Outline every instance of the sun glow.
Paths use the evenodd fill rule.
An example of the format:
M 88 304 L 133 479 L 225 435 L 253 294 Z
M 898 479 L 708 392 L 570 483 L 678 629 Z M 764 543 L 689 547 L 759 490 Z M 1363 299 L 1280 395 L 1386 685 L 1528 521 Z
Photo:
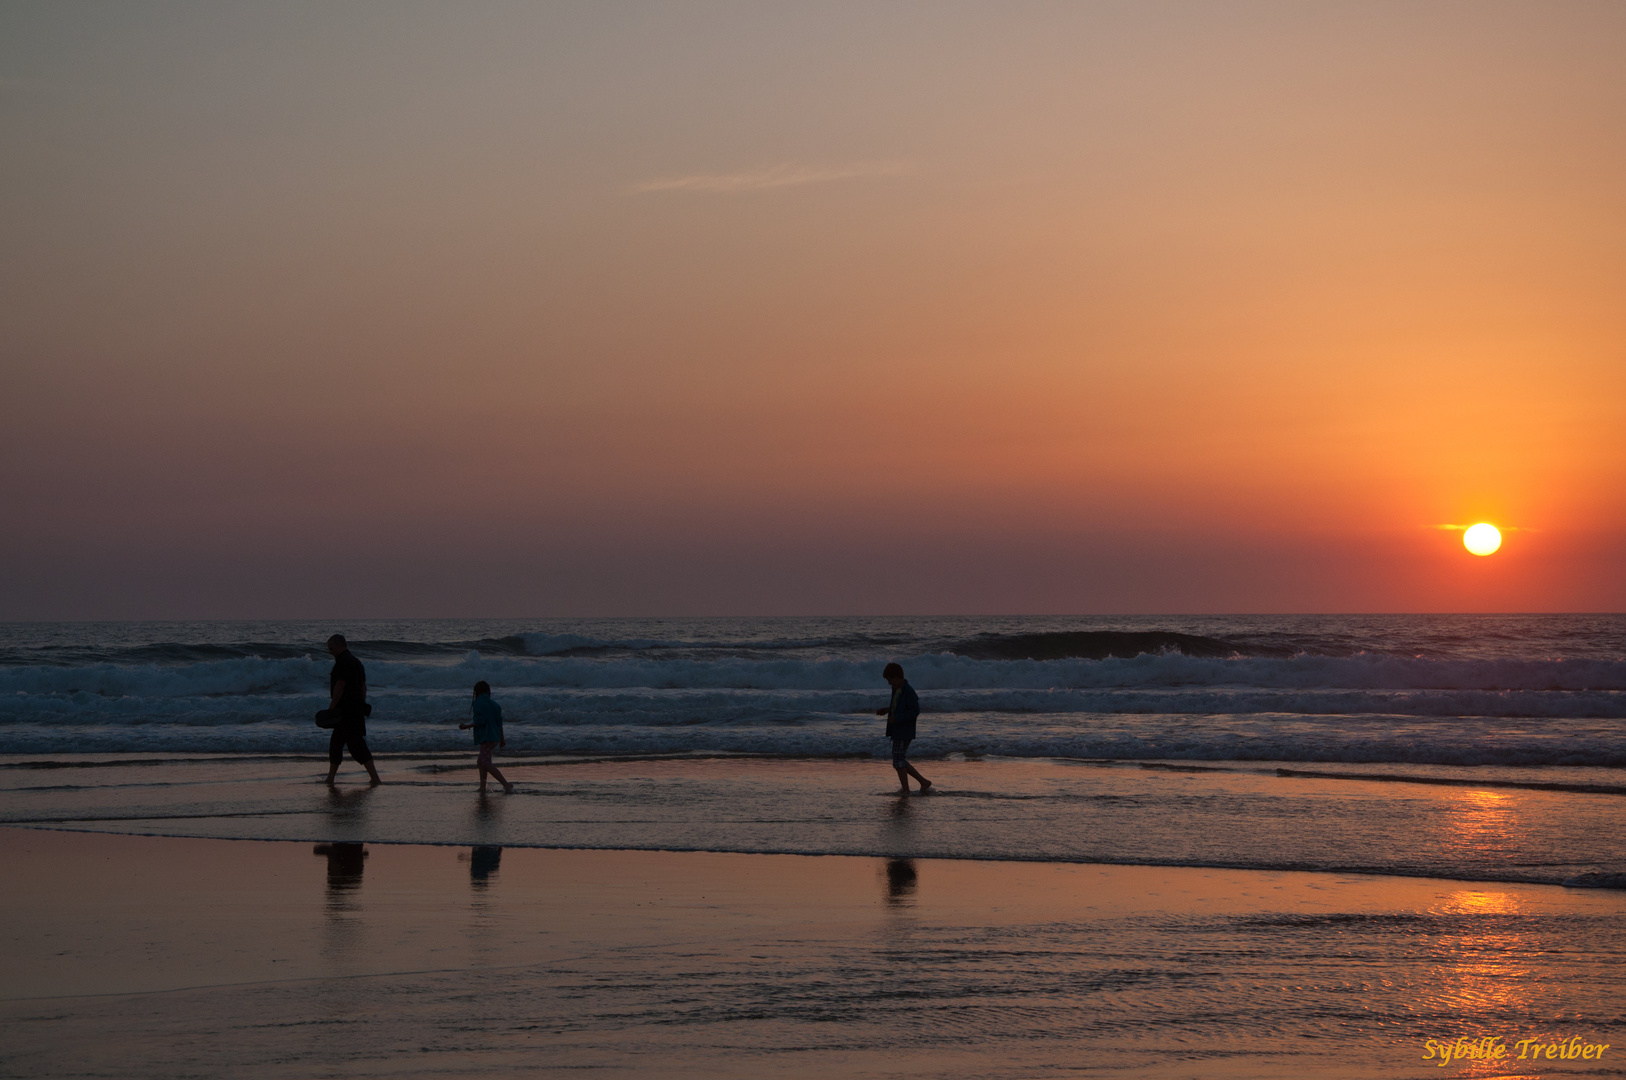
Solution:
M 1500 531 L 1489 523 L 1478 523 L 1470 527 L 1464 532 L 1463 541 L 1467 551 L 1479 556 L 1487 556 L 1497 551 L 1501 545 L 1502 540 Z

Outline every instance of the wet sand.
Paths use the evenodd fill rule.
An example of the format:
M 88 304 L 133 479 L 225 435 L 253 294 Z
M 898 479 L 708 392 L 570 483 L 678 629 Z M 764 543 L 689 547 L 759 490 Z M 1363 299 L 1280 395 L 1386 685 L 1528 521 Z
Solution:
M 1625 1046 L 1626 896 L 1612 892 L 1329 874 L 985 861 L 397 845 L 347 845 L 143 837 L 2 828 L 4 961 L 0 973 L 0 1076 L 703 1076 L 1196 1077 L 1620 1075 L 1626 1052 L 1610 1049 L 1601 1060 L 1449 1063 L 1423 1059 L 1426 1039 L 1568 1037 Z
M 1284 769 L 1262 762 L 1093 762 L 996 759 L 932 761 L 922 767 L 935 783 L 933 797 L 901 799 L 891 767 L 870 759 L 625 759 L 588 761 L 500 758 L 517 794 L 476 797 L 473 752 L 379 759 L 386 785 L 371 790 L 359 768 L 346 761 L 337 790 L 324 787 L 325 759 L 220 755 L 0 759 L 0 822 L 102 832 L 226 839 L 515 846 L 1225 867 L 1556 884 L 1591 871 L 1626 874 L 1618 837 L 1626 828 L 1626 788 L 1612 783 L 1611 793 L 1540 790 L 1543 770 L 1457 771 L 1429 768 L 1423 783 L 1400 765 L 1384 769 L 1405 779 L 1373 778 L 1368 768 Z M 1515 787 L 1463 786 L 1494 779 Z

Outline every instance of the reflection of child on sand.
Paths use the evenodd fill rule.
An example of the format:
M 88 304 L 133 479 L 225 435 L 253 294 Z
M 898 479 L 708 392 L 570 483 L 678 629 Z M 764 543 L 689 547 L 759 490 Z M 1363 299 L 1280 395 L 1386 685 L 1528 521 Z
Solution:
M 488 683 L 482 680 L 474 685 L 474 698 L 471 713 L 471 722 L 458 725 L 460 730 L 471 729 L 474 742 L 479 745 L 478 765 L 480 781 L 480 793 L 486 793 L 488 772 L 502 785 L 505 793 L 512 794 L 513 786 L 491 762 L 494 749 L 505 745 L 501 708 L 490 696 L 491 689 Z

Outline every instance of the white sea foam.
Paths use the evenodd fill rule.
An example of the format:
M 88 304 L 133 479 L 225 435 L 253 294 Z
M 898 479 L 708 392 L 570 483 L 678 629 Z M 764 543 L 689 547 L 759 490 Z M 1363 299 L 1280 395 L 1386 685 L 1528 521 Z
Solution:
M 1571 719 L 1510 722 L 1493 718 L 1293 715 L 1047 714 L 927 713 L 914 752 L 927 757 L 960 754 L 1019 757 L 1216 760 L 1615 767 L 1626 765 L 1626 744 L 1614 723 Z M 521 754 L 657 754 L 711 753 L 810 756 L 877 755 L 887 750 L 875 717 L 798 712 L 767 713 L 745 702 L 654 713 L 629 700 L 597 709 L 579 701 L 569 709 L 532 709 L 518 697 L 507 700 L 510 749 Z M 112 711 L 94 717 L 44 714 L 0 727 L 0 753 L 83 752 L 320 752 L 327 736 L 304 715 L 293 720 L 267 703 L 228 714 L 199 710 L 170 714 Z M 467 741 L 442 708 L 409 698 L 383 698 L 369 726 L 369 739 L 380 753 L 465 749 Z

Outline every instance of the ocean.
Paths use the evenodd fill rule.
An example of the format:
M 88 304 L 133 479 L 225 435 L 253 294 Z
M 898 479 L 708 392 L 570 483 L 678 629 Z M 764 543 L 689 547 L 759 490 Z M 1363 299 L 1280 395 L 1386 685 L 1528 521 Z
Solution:
M 1252 1078 L 1619 1074 L 1626 983 L 1626 616 L 1275 617 L 670 619 L 47 625 L 0 627 L 0 825 L 9 933 L 0 993 L 0 1075 L 526 1075 L 829 1076 Z M 325 638 L 344 631 L 369 674 L 381 787 L 346 760 L 334 790 L 325 786 L 327 734 L 311 718 L 327 702 Z M 934 793 L 900 797 L 878 710 L 890 697 L 881 666 L 902 663 L 924 706 L 912 758 Z M 473 743 L 458 727 L 482 678 L 504 707 L 508 746 L 497 756 L 516 793 L 477 795 Z M 1593 1055 L 1561 1062 L 1517 1056 L 1534 1047 Z M 1446 1058 L 1499 1041 L 1506 1058 Z
M 1626 615 L 1408 615 L 1334 616 L 802 618 L 23 624 L 0 626 L 0 821 L 211 837 L 1040 860 L 1335 871 L 1533 883 L 1615 885 L 1626 881 L 1618 838 L 1626 821 Z M 326 702 L 326 636 L 342 630 L 367 668 L 374 711 L 367 736 L 394 791 L 390 811 L 341 811 L 317 798 L 327 736 L 310 719 Z M 472 683 L 485 679 L 505 710 L 509 742 L 501 762 L 523 789 L 498 818 L 466 811 L 473 748 L 455 725 L 467 717 Z M 912 759 L 942 791 L 931 808 L 874 810 L 897 790 L 876 710 L 889 700 L 881 666 L 901 662 L 924 708 Z
M 0 627 L 0 753 L 298 753 L 311 749 L 311 713 L 326 705 L 327 635 L 340 627 L 366 665 L 375 709 L 372 742 L 383 753 L 445 749 L 447 722 L 466 715 L 471 684 L 487 679 L 520 725 L 515 750 L 528 754 L 743 754 L 814 757 L 875 753 L 875 725 L 863 715 L 888 693 L 878 670 L 888 660 L 903 662 L 931 717 L 922 755 L 978 754 L 1020 758 L 1229 760 L 1578 768 L 1626 766 L 1618 721 L 1626 717 L 1626 616 L 1228 617 L 1180 618 L 889 618 L 252 623 L 9 624 Z

